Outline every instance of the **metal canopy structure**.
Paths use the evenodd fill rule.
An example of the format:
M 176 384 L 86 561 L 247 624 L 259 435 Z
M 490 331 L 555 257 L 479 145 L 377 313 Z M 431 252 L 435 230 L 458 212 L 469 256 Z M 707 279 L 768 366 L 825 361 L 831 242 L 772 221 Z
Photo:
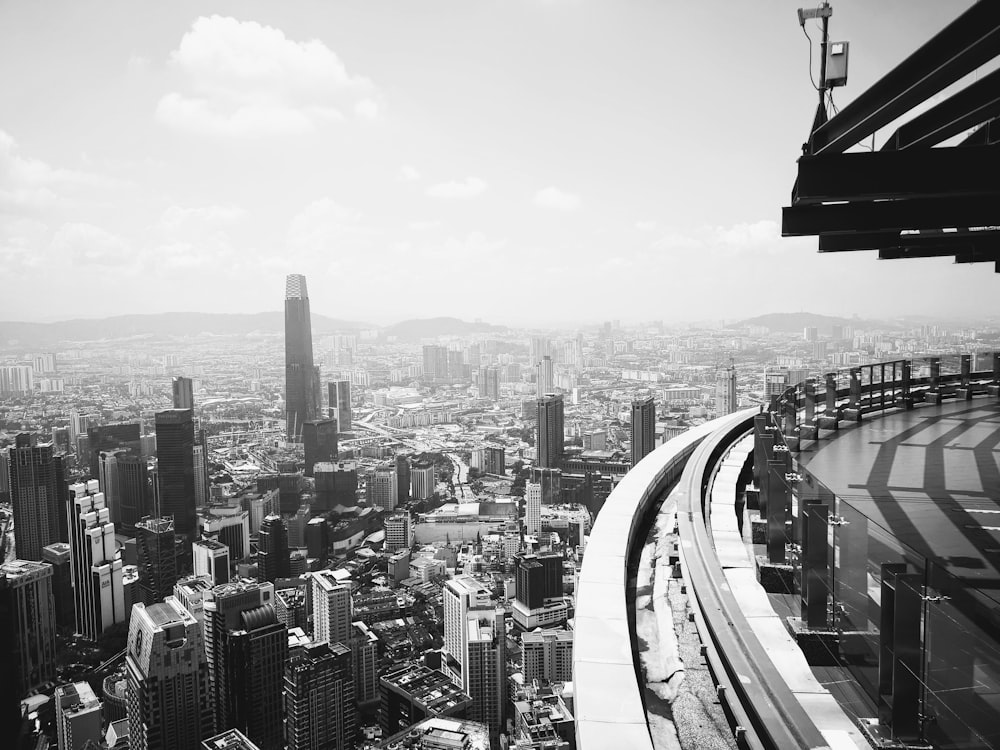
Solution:
M 874 135 L 877 130 L 906 116 L 965 76 L 1000 57 L 1000 1 L 980 0 L 831 119 L 821 103 L 798 165 L 798 174 L 790 206 L 783 208 L 782 236 L 819 236 L 819 252 L 878 250 L 880 259 L 953 256 L 958 263 L 992 261 L 1000 274 L 1000 70 L 995 70 L 910 119 L 896 129 L 878 150 L 846 152 Z

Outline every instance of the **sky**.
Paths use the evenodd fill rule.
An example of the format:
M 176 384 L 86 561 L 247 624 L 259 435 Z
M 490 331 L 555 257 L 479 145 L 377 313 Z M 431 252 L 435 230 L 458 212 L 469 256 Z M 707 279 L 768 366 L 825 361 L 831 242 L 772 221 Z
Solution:
M 405 0 L 263 2 L 5 1 L 0 14 L 0 320 L 42 321 L 164 311 L 249 312 L 281 309 L 286 273 L 306 274 L 313 312 L 376 324 L 443 315 L 513 325 L 730 319 L 776 311 L 875 316 L 908 314 L 994 316 L 1000 313 L 1000 277 L 989 264 L 955 265 L 948 259 L 880 261 L 871 253 L 819 255 L 815 238 L 781 239 L 779 226 L 817 101 L 809 76 L 809 45 L 796 20 L 797 1 L 675 3 L 668 0 Z M 838 0 L 831 23 L 831 38 L 850 41 L 850 81 L 834 95 L 841 108 L 968 6 L 968 2 Z M 812 24 L 814 75 L 818 75 L 818 31 Z

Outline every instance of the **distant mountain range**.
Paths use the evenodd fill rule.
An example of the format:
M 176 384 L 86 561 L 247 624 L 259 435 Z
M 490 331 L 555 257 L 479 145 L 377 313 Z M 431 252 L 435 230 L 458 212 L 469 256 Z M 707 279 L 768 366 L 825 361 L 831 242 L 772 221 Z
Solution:
M 480 322 L 467 322 L 453 317 L 439 317 L 435 318 L 409 320 L 394 324 L 383 329 L 383 334 L 387 336 L 394 336 L 402 340 L 418 340 L 424 338 L 436 338 L 446 336 L 466 335 L 472 333 L 487 332 L 500 332 L 508 329 L 504 327 Z
M 275 311 L 250 314 L 172 313 L 125 315 L 99 319 L 79 319 L 50 323 L 0 322 L 0 347 L 44 348 L 71 341 L 119 340 L 133 338 L 181 338 L 200 335 L 241 336 L 256 334 L 284 334 L 284 313 Z M 502 327 L 481 323 L 471 323 L 454 318 L 432 318 L 403 321 L 382 329 L 383 335 L 394 336 L 401 340 L 415 340 L 476 332 L 501 331 Z M 363 322 L 340 320 L 312 313 L 312 328 L 314 337 L 337 332 L 351 332 L 379 327 Z
M 855 328 L 860 328 L 873 326 L 882 327 L 896 327 L 895 325 L 853 318 L 848 318 L 801 312 L 797 313 L 775 313 L 759 316 L 741 321 L 736 326 L 763 326 L 774 332 L 801 333 L 805 327 L 816 327 L 821 335 L 830 335 L 833 326 L 851 326 Z

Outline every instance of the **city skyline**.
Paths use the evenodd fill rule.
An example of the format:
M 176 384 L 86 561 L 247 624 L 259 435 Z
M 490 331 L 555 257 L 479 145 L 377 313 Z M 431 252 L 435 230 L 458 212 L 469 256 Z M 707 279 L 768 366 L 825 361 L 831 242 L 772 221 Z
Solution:
M 0 66 L 19 69 L 0 105 L 0 259 L 19 282 L 0 304 L 0 319 L 79 318 L 78 289 L 98 289 L 84 315 L 136 310 L 248 311 L 270 306 L 275 280 L 292 271 L 313 278 L 316 313 L 381 324 L 413 315 L 495 318 L 502 301 L 541 300 L 528 307 L 504 304 L 503 322 L 561 324 L 591 319 L 700 319 L 707 286 L 717 317 L 749 316 L 776 309 L 768 295 L 741 295 L 743 280 L 766 270 L 785 307 L 834 314 L 988 315 L 998 313 L 995 275 L 933 259 L 881 264 L 864 252 L 832 261 L 817 254 L 815 240 L 778 238 L 778 207 L 786 202 L 797 145 L 806 133 L 812 98 L 807 44 L 795 20 L 793 4 L 763 8 L 714 4 L 680 10 L 649 3 L 605 6 L 580 0 L 517 2 L 375 7 L 307 4 L 287 9 L 256 3 L 102 8 L 66 3 L 56 15 L 25 4 L 1 9 Z M 846 0 L 837 4 L 831 32 L 852 42 L 851 80 L 836 94 L 841 107 L 962 8 L 895 2 L 872 8 Z M 813 288 L 832 275 L 850 281 L 821 296 Z M 31 295 L 42 283 L 49 292 L 42 312 Z M 744 80 L 730 60 L 755 60 Z M 573 295 L 545 295 L 551 283 L 574 290 Z

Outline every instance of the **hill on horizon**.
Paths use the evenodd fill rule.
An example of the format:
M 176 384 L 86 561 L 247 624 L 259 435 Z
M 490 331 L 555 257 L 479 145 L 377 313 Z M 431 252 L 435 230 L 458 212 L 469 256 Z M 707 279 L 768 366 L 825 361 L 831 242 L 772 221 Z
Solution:
M 0 321 L 0 344 L 6 345 L 14 341 L 34 347 L 50 346 L 65 341 L 84 341 L 121 339 L 139 336 L 170 337 L 182 337 L 206 333 L 214 335 L 246 335 L 257 332 L 284 333 L 284 312 L 274 311 L 246 314 L 176 312 L 169 313 L 133 314 L 93 319 L 78 319 L 48 323 L 36 323 L 12 321 Z M 374 327 L 365 323 L 339 320 L 312 313 L 313 335 L 345 331 L 353 331 Z
M 776 332 L 791 333 L 801 333 L 805 327 L 816 327 L 821 334 L 829 335 L 833 326 L 845 326 L 862 327 L 872 322 L 855 317 L 850 318 L 802 312 L 795 313 L 773 313 L 742 320 L 736 325 L 741 326 L 762 326 Z
M 504 327 L 481 322 L 469 322 L 451 317 L 438 317 L 432 318 L 407 320 L 385 327 L 382 331 L 385 336 L 393 336 L 403 340 L 416 340 L 424 338 L 435 338 L 443 336 L 465 335 L 470 333 L 487 332 L 498 332 L 508 330 Z

